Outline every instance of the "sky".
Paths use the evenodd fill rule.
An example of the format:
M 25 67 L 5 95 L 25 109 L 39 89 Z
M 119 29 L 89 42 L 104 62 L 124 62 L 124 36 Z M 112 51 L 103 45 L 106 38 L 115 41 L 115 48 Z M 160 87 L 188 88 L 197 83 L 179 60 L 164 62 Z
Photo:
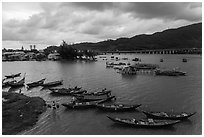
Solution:
M 64 39 L 67 43 L 96 42 L 109 39 L 116 39 L 122 37 L 132 37 L 141 34 L 149 34 L 171 28 L 176 28 L 187 25 L 200 22 L 202 21 L 202 2 L 128 2 L 71 2 L 6 2 L 2 2 L 2 48 L 21 48 L 23 45 L 25 49 L 29 49 L 30 45 L 36 45 L 37 49 L 42 49 L 51 45 L 59 45 Z

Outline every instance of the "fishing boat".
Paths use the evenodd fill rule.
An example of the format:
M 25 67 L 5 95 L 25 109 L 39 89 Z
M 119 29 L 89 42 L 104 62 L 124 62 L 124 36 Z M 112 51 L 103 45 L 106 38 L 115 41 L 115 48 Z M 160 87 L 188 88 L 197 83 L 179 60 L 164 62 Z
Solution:
M 82 94 L 84 95 L 88 95 L 99 96 L 109 94 L 110 95 L 111 94 L 111 90 L 109 90 L 103 89 L 102 91 L 90 92 Z
M 133 118 L 122 118 L 107 116 L 109 119 L 116 123 L 125 125 L 137 127 L 150 128 L 155 128 L 171 126 L 175 124 L 180 122 L 180 120 L 159 120 L 147 119 L 143 119 L 137 120 Z
M 162 70 L 158 69 L 156 70 L 155 71 L 155 75 L 166 76 L 185 76 L 186 74 L 186 72 L 183 72 L 175 69 L 171 70 Z
M 194 115 L 195 113 L 196 115 L 196 112 L 192 113 L 183 113 L 185 112 L 178 114 L 172 114 L 165 112 L 152 112 L 142 111 L 146 116 L 151 118 L 158 119 L 162 119 L 177 120 L 181 120 L 186 119 Z
M 11 85 L 9 84 L 16 82 L 16 80 L 8 81 L 6 81 L 6 83 L 4 78 L 2 81 L 2 88 L 6 88 L 7 87 Z
M 45 78 L 38 81 L 30 83 L 25 84 L 29 87 L 28 88 L 40 86 L 44 83 L 45 79 Z
M 6 75 L 4 76 L 7 78 L 11 78 L 18 77 L 22 74 L 20 73 L 16 73 L 18 74 Z
M 85 93 L 88 91 L 84 90 L 73 90 L 70 88 L 49 88 L 50 91 L 53 91 L 49 94 L 56 95 L 65 95 L 72 96 Z
M 72 103 L 63 103 L 62 106 L 63 106 L 70 109 L 84 109 L 91 108 L 95 107 L 97 103 L 95 102 L 81 102 L 77 103 L 79 102 L 74 103 L 70 102 Z
M 86 102 L 93 101 L 97 101 L 105 99 L 109 97 L 111 97 L 107 94 L 105 95 L 98 96 L 90 95 L 84 95 L 76 96 L 77 100 L 79 100 L 81 102 Z
M 109 111 L 113 111 L 118 112 L 119 111 L 123 112 L 128 111 L 133 111 L 137 108 L 141 106 L 141 104 L 134 105 L 130 105 L 118 104 L 112 104 L 108 105 L 104 104 L 97 104 L 97 108 L 101 109 L 99 110 Z
M 9 87 L 10 86 L 14 88 L 17 87 L 24 86 L 25 80 L 25 75 L 21 80 L 17 81 L 16 81 L 9 83 Z
M 43 87 L 51 87 L 55 86 L 62 85 L 63 80 L 59 80 L 61 81 L 55 81 L 42 84 Z
M 71 101 L 70 103 L 63 103 L 62 105 L 65 107 L 73 109 L 84 109 L 96 107 L 97 104 L 103 103 L 108 101 L 114 98 L 115 97 L 110 97 L 102 100 L 90 102 L 78 102 L 78 100 Z

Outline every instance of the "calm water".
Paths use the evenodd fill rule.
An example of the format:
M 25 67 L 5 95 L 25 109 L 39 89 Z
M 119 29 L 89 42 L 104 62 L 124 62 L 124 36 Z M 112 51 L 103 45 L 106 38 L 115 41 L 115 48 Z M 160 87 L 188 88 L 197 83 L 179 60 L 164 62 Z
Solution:
M 113 69 L 104 67 L 106 61 L 99 58 L 97 62 L 75 62 L 71 61 L 61 62 L 56 61 L 36 62 L 3 62 L 2 76 L 13 73 L 26 73 L 26 83 L 29 82 L 38 80 L 42 78 L 46 78 L 45 82 L 64 79 L 62 87 L 76 86 L 81 86 L 85 89 L 92 91 L 106 87 L 108 89 L 112 89 L 112 94 L 116 96 L 117 98 L 116 102 L 128 104 L 142 104 L 141 109 L 147 110 L 158 111 L 192 112 L 196 111 L 198 113 L 188 120 L 173 126 L 172 128 L 162 129 L 153 129 L 135 128 L 120 126 L 115 124 L 105 117 L 108 115 L 123 117 L 134 117 L 138 119 L 146 116 L 139 112 L 112 113 L 108 112 L 101 112 L 96 109 L 82 110 L 68 110 L 61 106 L 55 111 L 49 109 L 43 114 L 41 116 L 37 124 L 33 127 L 18 134 L 54 134 L 59 135 L 66 134 L 79 135 L 96 134 L 100 135 L 113 134 L 121 135 L 128 134 L 132 135 L 139 134 L 202 134 L 202 57 L 198 55 L 158 55 L 124 54 L 122 55 L 114 55 L 120 57 L 128 57 L 129 61 L 121 61 L 124 62 L 132 62 L 129 60 L 137 57 L 141 58 L 143 63 L 153 63 L 158 64 L 163 68 L 173 68 L 178 67 L 183 71 L 187 72 L 187 76 L 179 77 L 155 76 L 150 73 L 140 73 L 134 76 L 122 76 Z M 59 104 L 70 101 L 71 97 L 52 97 L 49 90 L 42 90 L 41 87 L 36 87 L 28 91 L 23 88 L 22 92 L 27 95 L 32 96 L 39 96 L 46 100 L 48 103 L 56 99 Z M 188 59 L 188 63 L 183 63 L 182 60 L 184 57 Z M 164 62 L 159 62 L 160 58 L 164 58 Z M 11 90 L 8 92 L 18 92 L 18 90 Z M 110 59 L 111 54 L 106 57 Z M 3 91 L 7 91 L 10 89 L 3 89 Z

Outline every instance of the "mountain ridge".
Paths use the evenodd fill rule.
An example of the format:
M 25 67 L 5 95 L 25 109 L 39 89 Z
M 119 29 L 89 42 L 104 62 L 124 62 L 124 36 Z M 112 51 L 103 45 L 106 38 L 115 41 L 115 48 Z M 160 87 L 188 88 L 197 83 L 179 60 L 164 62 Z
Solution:
M 177 28 L 168 29 L 160 32 L 156 32 L 152 34 L 144 34 L 136 35 L 132 37 L 128 38 L 123 37 L 121 38 L 117 38 L 116 40 L 112 40 L 112 39 L 96 42 L 97 43 L 87 42 L 75 44 L 73 46 L 78 49 L 84 49 L 100 51 L 114 51 L 118 50 L 121 51 L 130 50 L 128 51 L 134 50 L 155 49 L 169 49 L 190 48 L 202 48 L 202 22 L 198 23 L 197 23 Z

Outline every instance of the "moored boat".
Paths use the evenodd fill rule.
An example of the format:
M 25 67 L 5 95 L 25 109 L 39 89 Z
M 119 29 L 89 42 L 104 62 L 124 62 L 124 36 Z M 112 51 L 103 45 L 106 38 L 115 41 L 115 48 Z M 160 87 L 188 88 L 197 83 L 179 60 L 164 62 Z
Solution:
M 177 120 L 183 120 L 188 118 L 196 114 L 196 112 L 192 113 L 185 113 L 185 112 L 178 114 L 172 114 L 165 112 L 152 112 L 142 111 L 146 116 L 151 118 L 158 119 L 162 119 Z
M 79 100 L 81 102 L 86 102 L 93 101 L 97 101 L 105 99 L 109 97 L 111 97 L 107 94 L 99 96 L 89 95 L 84 95 L 76 96 L 77 100 Z
M 45 79 L 46 78 L 42 79 L 41 80 L 29 83 L 25 84 L 29 87 L 28 88 L 40 86 L 44 83 Z
M 110 95 L 111 94 L 111 90 L 102 89 L 104 90 L 100 91 L 92 92 L 85 93 L 82 95 L 86 95 L 99 96 L 109 94 Z
M 168 76 L 185 76 L 186 74 L 186 72 L 184 72 L 177 70 L 162 70 L 159 69 L 155 70 L 155 75 Z
M 71 101 L 70 103 L 62 103 L 63 106 L 68 108 L 75 109 L 84 109 L 96 107 L 97 104 L 103 103 L 109 101 L 115 97 L 113 96 L 111 97 L 109 97 L 105 99 L 97 101 L 87 102 L 78 102 L 78 100 Z
M 25 80 L 25 75 L 21 80 L 17 81 L 16 81 L 9 83 L 9 86 L 14 87 L 12 88 L 17 87 L 24 86 Z
M 55 81 L 42 84 L 43 87 L 51 87 L 55 86 L 62 85 L 63 80 L 59 80 L 61 81 Z
M 49 88 L 49 90 L 53 91 L 49 94 L 56 95 L 65 95 L 72 96 L 85 93 L 88 91 L 84 90 L 74 90 L 71 88 Z
M 16 73 L 18 74 L 6 75 L 4 76 L 7 78 L 13 78 L 18 77 L 22 74 L 20 73 Z
M 101 109 L 99 110 L 110 111 L 117 111 L 115 112 L 119 111 L 123 112 L 128 111 L 133 111 L 140 106 L 142 105 L 140 104 L 135 105 L 131 105 L 117 104 L 112 104 L 108 105 L 102 104 L 97 104 L 97 108 Z
M 8 81 L 3 80 L 2 83 L 2 88 L 5 88 L 10 86 L 10 84 L 16 82 L 16 80 Z
M 121 124 L 127 125 L 130 126 L 138 127 L 151 128 L 155 128 L 171 126 L 175 124 L 180 122 L 180 120 L 159 120 L 147 119 L 143 119 L 137 120 L 133 118 L 119 118 L 115 117 L 107 116 L 109 119 L 116 123 Z

